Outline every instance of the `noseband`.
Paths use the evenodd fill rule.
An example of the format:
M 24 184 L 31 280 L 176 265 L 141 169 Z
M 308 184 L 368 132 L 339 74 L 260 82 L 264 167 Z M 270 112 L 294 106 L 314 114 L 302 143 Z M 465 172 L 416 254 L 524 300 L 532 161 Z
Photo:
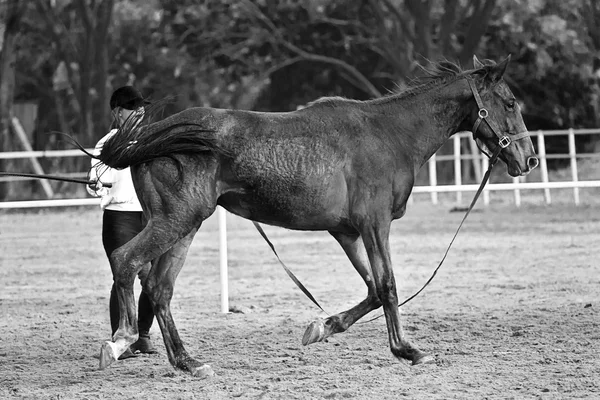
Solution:
M 502 149 L 506 148 L 514 141 L 530 137 L 530 133 L 527 131 L 517 133 L 513 135 L 505 134 L 501 134 L 495 129 L 493 127 L 487 119 L 489 112 L 485 107 L 473 80 L 469 78 L 466 78 L 473 94 L 478 107 L 478 117 L 473 126 L 472 131 L 473 137 L 475 140 L 479 128 L 482 122 L 485 122 L 492 131 L 498 138 L 498 147 L 494 153 L 497 156 Z M 488 157 L 493 158 L 488 154 L 482 150 Z

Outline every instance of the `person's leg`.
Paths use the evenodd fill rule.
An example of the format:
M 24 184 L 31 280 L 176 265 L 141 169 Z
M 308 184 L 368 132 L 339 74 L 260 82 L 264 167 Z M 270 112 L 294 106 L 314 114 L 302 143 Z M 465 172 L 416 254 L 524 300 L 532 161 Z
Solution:
M 116 292 L 114 283 L 111 288 L 109 303 L 109 312 L 111 328 L 111 338 L 117 330 L 119 325 L 119 319 L 120 317 L 118 304 L 118 300 Z
M 148 354 L 153 354 L 157 352 L 151 341 L 149 332 L 154 320 L 154 314 L 151 301 L 148 295 L 144 290 L 144 283 L 152 266 L 148 264 L 141 269 L 138 276 L 142 285 L 142 289 L 138 301 L 138 329 L 139 337 L 138 341 L 131 346 L 132 350 Z M 143 217 L 143 213 L 139 213 L 139 217 L 136 221 L 140 233 L 142 231 L 146 224 L 145 218 Z

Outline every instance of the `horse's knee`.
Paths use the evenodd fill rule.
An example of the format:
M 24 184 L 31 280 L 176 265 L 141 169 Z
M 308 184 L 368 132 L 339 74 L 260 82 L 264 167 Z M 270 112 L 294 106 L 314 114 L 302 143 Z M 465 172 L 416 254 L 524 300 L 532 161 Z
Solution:
M 377 295 L 377 299 L 380 303 L 385 304 L 393 303 L 398 301 L 397 296 L 396 289 L 396 285 L 394 279 L 386 279 L 379 285 L 378 285 L 376 293 Z
M 169 285 L 162 284 L 158 282 L 150 275 L 145 281 L 142 286 L 142 290 L 146 293 L 156 308 L 167 307 L 173 295 L 173 287 Z
M 115 283 L 116 284 L 121 287 L 126 287 L 133 286 L 134 281 L 138 271 L 135 265 L 133 265 L 126 255 L 128 254 L 120 249 L 117 249 L 110 255 L 109 260 Z

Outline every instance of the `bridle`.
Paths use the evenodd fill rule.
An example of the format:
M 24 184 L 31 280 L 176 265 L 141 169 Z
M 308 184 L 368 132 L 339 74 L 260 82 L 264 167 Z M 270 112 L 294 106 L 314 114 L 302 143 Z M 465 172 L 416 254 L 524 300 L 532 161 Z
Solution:
M 475 100 L 478 107 L 478 117 L 473 126 L 472 130 L 473 138 L 480 150 L 490 158 L 490 164 L 494 164 L 496 161 L 501 151 L 509 146 L 514 141 L 520 140 L 531 136 L 528 130 L 514 134 L 501 134 L 498 130 L 493 127 L 487 119 L 489 112 L 485 107 L 472 78 L 466 78 Z M 491 156 L 485 150 L 480 147 L 476 139 L 478 131 L 482 122 L 485 122 L 490 129 L 498 138 L 498 145 Z

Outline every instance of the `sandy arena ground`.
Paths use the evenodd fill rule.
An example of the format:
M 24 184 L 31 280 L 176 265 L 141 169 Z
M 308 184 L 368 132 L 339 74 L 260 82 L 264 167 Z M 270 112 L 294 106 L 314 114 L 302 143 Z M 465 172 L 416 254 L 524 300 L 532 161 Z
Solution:
M 186 264 L 178 280 L 171 309 L 189 353 L 212 366 L 216 376 L 200 380 L 173 369 L 168 362 L 157 323 L 151 332 L 160 354 L 117 362 L 104 371 L 99 371 L 97 356 L 102 342 L 109 339 L 108 298 L 112 276 L 100 242 L 100 211 L 95 208 L 0 213 L 0 399 L 527 399 L 600 398 L 600 250 L 600 214 L 598 206 L 543 206 L 502 204 L 479 208 L 470 216 L 438 276 L 424 292 L 402 309 L 404 326 L 411 341 L 435 356 L 436 363 L 414 367 L 390 354 L 384 319 L 359 324 L 325 342 L 303 347 L 300 342 L 305 329 L 314 318 L 322 315 L 289 279 L 250 222 L 229 215 L 230 305 L 245 313 L 220 314 L 218 228 L 215 216 L 207 221 L 193 243 Z M 357 304 L 367 294 L 364 285 L 335 241 L 326 233 L 295 232 L 265 227 L 282 258 L 331 314 Z M 424 283 L 438 263 L 463 214 L 447 212 L 451 206 L 433 206 L 425 201 L 411 205 L 405 218 L 393 224 L 392 251 L 401 300 L 409 296 Z

